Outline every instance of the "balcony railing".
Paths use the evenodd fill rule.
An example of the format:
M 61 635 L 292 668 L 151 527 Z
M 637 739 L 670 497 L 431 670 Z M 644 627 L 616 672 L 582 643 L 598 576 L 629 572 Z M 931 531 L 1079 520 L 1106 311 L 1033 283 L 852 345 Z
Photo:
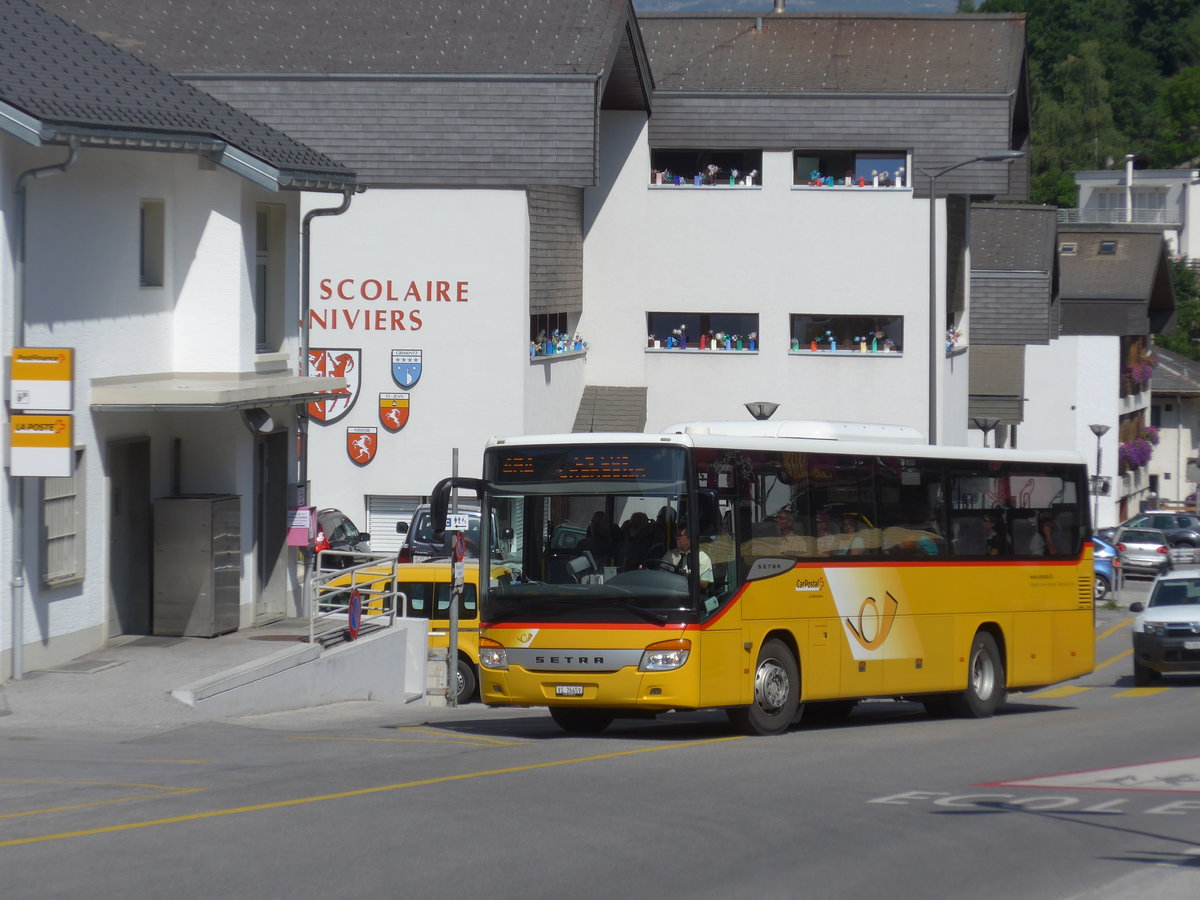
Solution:
M 1125 208 L 1106 209 L 1086 208 L 1061 208 L 1057 211 L 1059 224 L 1127 224 Z M 1171 225 L 1180 226 L 1179 215 L 1173 211 L 1161 209 L 1156 210 L 1135 208 L 1128 222 L 1132 224 Z

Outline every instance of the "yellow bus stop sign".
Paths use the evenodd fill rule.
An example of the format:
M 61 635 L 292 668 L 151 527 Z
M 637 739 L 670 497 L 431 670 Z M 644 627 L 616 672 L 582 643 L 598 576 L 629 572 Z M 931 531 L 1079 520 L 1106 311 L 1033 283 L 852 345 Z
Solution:
M 68 414 L 46 415 L 18 415 L 11 416 L 10 426 L 11 469 L 14 476 L 64 477 L 73 474 L 73 416 Z

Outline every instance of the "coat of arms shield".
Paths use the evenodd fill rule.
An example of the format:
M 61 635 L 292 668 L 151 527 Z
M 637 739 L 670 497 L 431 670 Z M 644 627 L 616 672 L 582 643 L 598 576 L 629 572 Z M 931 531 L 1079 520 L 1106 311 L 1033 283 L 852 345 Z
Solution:
M 357 465 L 364 466 L 370 463 L 375 457 L 378 447 L 378 430 L 374 427 L 347 427 L 346 432 L 346 451 L 350 460 Z
M 347 386 L 329 393 L 324 399 L 308 403 L 308 413 L 311 419 L 323 424 L 332 424 L 348 414 L 356 401 L 361 385 L 361 349 L 348 349 L 310 348 L 308 352 L 308 374 L 312 376 L 346 378 Z

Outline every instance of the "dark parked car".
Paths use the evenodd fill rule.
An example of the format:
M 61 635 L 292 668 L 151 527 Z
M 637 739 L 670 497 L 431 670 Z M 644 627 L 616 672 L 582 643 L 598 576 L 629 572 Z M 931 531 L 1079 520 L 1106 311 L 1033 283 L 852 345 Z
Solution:
M 327 552 L 322 556 L 318 556 L 318 566 L 323 569 L 335 569 L 346 568 L 364 560 L 356 558 L 352 553 L 365 553 L 370 551 L 370 534 L 359 530 L 350 518 L 340 510 L 332 508 L 318 510 L 318 528 L 314 551 L 319 554 L 323 551 L 348 551 L 350 555 L 343 556 L 336 553 Z
M 1148 511 L 1135 516 L 1115 527 L 1097 530 L 1096 535 L 1111 543 L 1117 530 L 1123 528 L 1155 529 L 1163 532 L 1166 536 L 1169 544 L 1174 547 L 1200 547 L 1200 516 L 1166 511 Z
M 420 562 L 431 559 L 445 559 L 453 556 L 452 536 L 450 532 L 445 532 L 442 541 L 436 541 L 428 504 L 417 507 L 410 523 L 397 522 L 397 532 L 405 537 L 397 558 L 400 563 Z M 480 527 L 480 514 L 478 506 L 460 505 L 460 513 L 467 516 L 468 527 L 465 534 L 466 548 L 465 557 L 477 559 Z

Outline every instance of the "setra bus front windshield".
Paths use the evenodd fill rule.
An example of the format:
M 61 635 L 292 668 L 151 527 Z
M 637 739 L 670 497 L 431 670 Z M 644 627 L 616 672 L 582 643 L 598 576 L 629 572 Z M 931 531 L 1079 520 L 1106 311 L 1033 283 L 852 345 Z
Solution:
M 484 476 L 493 517 L 499 530 L 500 556 L 519 563 L 521 581 L 491 588 L 485 601 L 482 618 L 489 623 L 520 620 L 674 623 L 692 621 L 703 607 L 700 573 L 691 571 L 692 554 L 679 554 L 680 528 L 687 522 L 686 451 L 677 445 L 591 445 L 492 447 L 485 456 Z

